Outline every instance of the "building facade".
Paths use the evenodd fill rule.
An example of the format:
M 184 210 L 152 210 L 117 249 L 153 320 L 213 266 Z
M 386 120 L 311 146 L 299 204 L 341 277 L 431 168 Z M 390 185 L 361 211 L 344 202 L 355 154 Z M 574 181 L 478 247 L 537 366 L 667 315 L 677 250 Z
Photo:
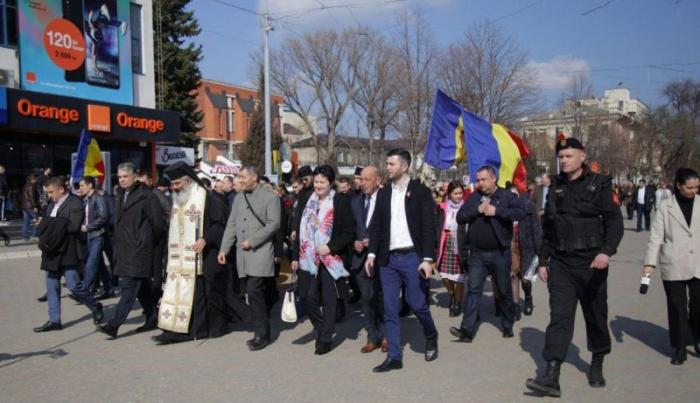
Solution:
M 0 1 L 0 124 L 0 164 L 6 167 L 10 189 L 15 191 L 21 187 L 27 175 L 50 167 L 55 175 L 67 175 L 71 173 L 73 155 L 76 151 L 81 133 L 86 130 L 96 138 L 108 164 L 106 177 L 115 174 L 118 163 L 129 161 L 135 163 L 138 168 L 156 172 L 156 145 L 177 143 L 180 134 L 179 117 L 176 113 L 156 109 L 153 15 L 153 0 L 86 0 L 73 2 L 69 0 L 34 0 L 25 2 Z
M 236 149 L 241 146 L 248 136 L 252 115 L 262 102 L 257 96 L 257 90 L 238 85 L 207 79 L 202 79 L 197 96 L 197 105 L 204 115 L 198 135 L 201 139 L 198 151 L 199 157 L 205 161 L 214 162 L 221 155 L 229 160 L 238 160 Z M 271 113 L 273 133 L 280 130 L 280 110 L 283 104 L 283 97 L 276 95 L 271 95 Z

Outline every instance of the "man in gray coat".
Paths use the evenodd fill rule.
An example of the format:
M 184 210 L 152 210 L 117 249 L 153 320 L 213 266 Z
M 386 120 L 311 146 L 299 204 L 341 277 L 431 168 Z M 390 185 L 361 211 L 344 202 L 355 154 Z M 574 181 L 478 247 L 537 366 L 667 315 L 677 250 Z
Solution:
M 243 191 L 234 200 L 223 237 L 218 257 L 219 263 L 224 264 L 232 246 L 236 243 L 236 261 L 239 278 L 244 279 L 251 308 L 255 337 L 246 343 L 251 351 L 263 349 L 269 344 L 269 320 L 266 302 L 266 285 L 269 278 L 274 276 L 274 252 L 273 243 L 275 235 L 280 226 L 280 203 L 276 194 L 263 188 L 259 183 L 257 168 L 253 166 L 246 166 L 240 172 L 239 176 Z

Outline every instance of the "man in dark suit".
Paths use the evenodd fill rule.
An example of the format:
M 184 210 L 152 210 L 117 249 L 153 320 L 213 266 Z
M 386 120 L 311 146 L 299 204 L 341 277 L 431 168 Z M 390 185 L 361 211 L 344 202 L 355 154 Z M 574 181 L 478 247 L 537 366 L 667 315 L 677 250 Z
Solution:
M 384 372 L 402 368 L 402 355 L 399 318 L 400 304 L 399 294 L 403 285 L 408 304 L 423 328 L 426 339 L 425 361 L 434 361 L 438 356 L 438 333 L 431 315 L 426 297 L 435 256 L 436 234 L 435 212 L 436 206 L 430 190 L 418 180 L 411 179 L 408 173 L 411 162 L 411 154 L 403 149 L 394 149 L 387 154 L 386 169 L 391 183 L 378 192 L 370 233 L 365 270 L 370 277 L 376 266 L 381 282 L 384 300 L 385 317 L 384 322 L 385 332 L 388 342 L 388 356 L 382 364 L 374 368 L 373 372 Z
M 545 204 L 550 187 L 552 182 L 549 174 L 542 175 L 540 184 L 536 188 L 533 195 L 533 202 L 535 206 L 538 213 L 538 216 L 542 219 L 544 215 L 544 210 Z
M 650 215 L 655 203 L 655 193 L 656 189 L 650 185 L 646 185 L 646 181 L 643 179 L 639 181 L 639 185 L 635 190 L 632 202 L 634 204 L 637 215 L 637 232 L 642 232 L 642 215 L 644 218 L 645 227 L 646 231 L 650 231 Z
M 367 331 L 367 344 L 361 349 L 361 353 L 369 353 L 381 347 L 383 351 L 387 352 L 387 339 L 383 338 L 382 325 L 384 319 L 383 310 L 383 303 L 381 295 L 381 283 L 378 275 L 368 276 L 363 269 L 367 256 L 367 249 L 369 242 L 369 229 L 372 223 L 381 179 L 377 167 L 369 166 L 361 170 L 360 179 L 362 194 L 353 198 L 351 208 L 356 227 L 356 238 L 352 248 L 351 275 L 355 277 L 360 293 L 361 306 L 365 320 L 365 327 Z
M 47 180 L 45 184 L 50 201 L 40 227 L 39 238 L 42 251 L 41 269 L 46 271 L 46 279 L 47 297 L 49 309 L 49 321 L 42 326 L 34 328 L 34 332 L 42 332 L 58 330 L 62 329 L 61 319 L 60 282 L 61 276 L 65 277 L 68 288 L 75 297 L 93 312 L 93 323 L 97 324 L 103 320 L 103 309 L 102 304 L 96 302 L 89 290 L 89 286 L 80 280 L 78 269 L 80 263 L 84 258 L 84 252 L 81 240 L 81 226 L 84 220 L 84 211 L 83 202 L 76 196 L 68 192 L 63 177 L 55 177 Z M 53 237 L 60 237 L 64 239 L 49 239 Z

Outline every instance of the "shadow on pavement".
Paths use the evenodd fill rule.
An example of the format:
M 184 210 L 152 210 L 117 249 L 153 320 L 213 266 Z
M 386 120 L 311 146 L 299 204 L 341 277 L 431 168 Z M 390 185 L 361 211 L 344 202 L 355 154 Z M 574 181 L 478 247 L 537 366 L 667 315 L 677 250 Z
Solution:
M 90 336 L 96 332 L 91 332 L 83 335 L 39 351 L 15 354 L 0 353 L 0 361 L 5 361 L 10 360 L 10 362 L 0 365 L 0 369 L 20 362 L 32 357 L 43 355 L 47 355 L 55 359 L 68 355 L 69 353 L 60 348 Z
M 542 349 L 544 345 L 545 337 L 545 333 L 538 329 L 530 327 L 525 327 L 520 329 L 520 345 L 523 351 L 529 353 L 537 368 L 537 373 L 543 372 L 546 364 L 542 356 Z M 566 362 L 572 365 L 582 373 L 586 373 L 589 367 L 589 363 L 583 360 L 580 355 L 580 350 L 576 345 L 572 343 L 568 351 Z
M 664 356 L 670 356 L 672 350 L 668 345 L 668 330 L 656 324 L 647 321 L 635 319 L 618 315 L 610 324 L 613 335 L 618 343 L 623 343 L 625 334 L 640 341 L 653 350 Z

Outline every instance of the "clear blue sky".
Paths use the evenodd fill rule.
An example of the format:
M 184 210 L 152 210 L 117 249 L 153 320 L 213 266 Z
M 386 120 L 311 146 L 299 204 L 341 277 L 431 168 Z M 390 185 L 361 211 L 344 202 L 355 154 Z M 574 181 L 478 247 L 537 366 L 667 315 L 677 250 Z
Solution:
M 390 33 L 397 13 L 406 8 L 422 6 L 439 45 L 444 45 L 459 39 L 470 24 L 487 19 L 494 21 L 527 52 L 532 63 L 542 74 L 543 96 L 548 104 L 557 99 L 570 72 L 583 69 L 589 72 L 597 96 L 602 96 L 603 89 L 616 87 L 620 81 L 638 98 L 650 105 L 661 104 L 660 89 L 670 80 L 689 77 L 700 81 L 700 1 L 696 0 L 467 0 L 410 0 L 401 2 L 362 0 L 268 0 L 270 13 L 280 16 L 301 10 L 347 5 L 351 7 L 311 11 L 298 18 L 282 18 L 271 36 L 272 48 L 281 44 L 290 31 L 303 32 L 320 28 L 352 26 L 361 23 Z M 203 45 L 205 57 L 200 66 L 204 77 L 242 84 L 249 83 L 249 55 L 263 44 L 259 17 L 238 7 L 254 11 L 263 11 L 263 0 L 194 0 L 191 5 L 203 31 L 195 41 Z

